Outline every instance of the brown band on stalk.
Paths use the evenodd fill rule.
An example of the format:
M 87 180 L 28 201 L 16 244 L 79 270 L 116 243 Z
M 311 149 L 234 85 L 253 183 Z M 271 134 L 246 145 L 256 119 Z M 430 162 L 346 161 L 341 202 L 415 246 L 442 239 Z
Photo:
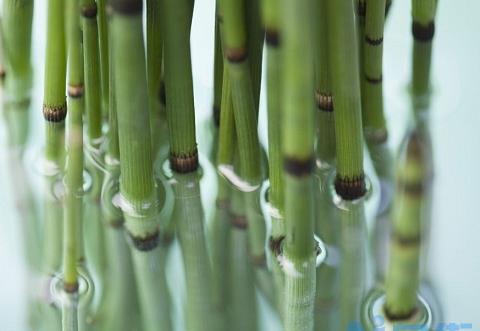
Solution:
M 216 105 L 214 105 L 213 108 L 213 116 L 215 127 L 217 127 L 217 129 L 220 125 L 220 115 L 221 117 L 220 107 Z
M 316 92 L 315 90 L 315 97 L 317 108 L 322 111 L 328 112 L 332 112 L 334 110 L 332 94 L 321 92 L 317 90 Z
M 280 41 L 279 32 L 277 29 L 271 28 L 266 28 L 265 31 L 265 36 L 266 44 L 271 47 L 277 47 L 280 45 Z
M 160 102 L 164 107 L 166 104 L 166 99 L 165 84 L 163 80 L 160 82 L 159 93 L 159 98 Z
M 96 3 L 90 3 L 87 5 L 85 5 L 81 7 L 81 15 L 85 18 L 89 19 L 94 18 L 96 18 L 97 14 L 97 7 Z
M 259 255 L 251 255 L 250 259 L 253 266 L 257 268 L 266 268 L 266 266 L 267 266 L 265 253 L 263 253 Z
M 64 104 L 60 106 L 51 106 L 43 104 L 43 115 L 45 120 L 49 122 L 59 123 L 65 120 L 67 113 L 67 106 L 68 105 Z
M 315 167 L 315 158 L 312 156 L 307 159 L 298 159 L 294 157 L 290 157 L 286 156 L 284 159 L 284 170 L 290 175 L 296 177 L 300 177 L 310 175 L 313 171 Z
M 366 43 L 372 46 L 378 46 L 382 44 L 383 42 L 383 37 L 379 37 L 378 39 L 372 38 L 366 35 L 365 38 Z
M 423 181 L 417 182 L 407 181 L 399 179 L 397 184 L 399 189 L 400 190 L 405 194 L 409 196 L 414 196 L 418 197 L 423 195 L 425 188 L 425 184 Z
M 78 84 L 80 85 L 68 85 L 67 90 L 67 95 L 72 98 L 81 98 L 84 94 L 84 85 L 82 84 Z
M 234 228 L 238 229 L 243 230 L 247 229 L 247 220 L 245 216 L 241 215 L 237 215 L 233 214 L 232 216 L 231 214 L 231 223 Z
M 189 154 L 183 154 L 177 155 L 171 152 L 170 155 L 170 167 L 174 172 L 184 174 L 196 171 L 198 168 L 199 163 L 198 158 L 198 153 L 196 147 L 195 150 Z
M 137 237 L 127 231 L 129 235 L 132 245 L 138 250 L 144 252 L 150 251 L 154 249 L 158 246 L 160 237 L 159 232 L 158 230 L 151 234 L 150 234 L 145 237 Z
M 420 24 L 422 23 L 414 22 L 412 24 L 412 34 L 415 40 L 415 41 L 422 42 L 429 42 L 433 39 L 435 32 L 435 25 L 433 21 L 432 21 L 426 25 Z
M 228 211 L 230 208 L 230 203 L 229 199 L 216 199 L 216 205 L 217 209 Z
M 405 247 L 412 246 L 416 246 L 420 245 L 421 241 L 421 234 L 416 235 L 412 236 L 405 236 L 395 232 L 393 232 L 392 235 L 392 240 L 399 245 Z
M 380 128 L 382 129 L 377 129 L 367 130 L 365 133 L 365 137 L 368 143 L 374 144 L 375 145 L 379 145 L 385 143 L 388 139 L 388 132 L 386 128 Z
M 230 48 L 226 49 L 226 52 L 225 52 L 227 60 L 232 63 L 240 63 L 244 62 L 247 58 L 248 54 L 247 49 L 244 47 L 240 47 L 238 48 Z
M 64 282 L 63 284 L 63 288 L 65 292 L 72 294 L 77 292 L 79 288 L 79 286 L 78 282 L 70 283 Z
M 337 175 L 335 179 L 335 190 L 338 195 L 345 200 L 354 200 L 363 197 L 366 192 L 365 178 L 363 174 L 360 176 L 349 178 L 342 178 Z
M 278 237 L 272 237 L 272 235 L 269 239 L 269 247 L 270 251 L 274 253 L 274 255 L 278 257 L 282 252 L 282 243 L 285 238 L 285 236 L 283 235 Z
M 111 0 L 113 1 L 109 1 L 110 6 L 113 11 L 119 14 L 124 15 L 128 15 L 128 16 L 140 14 L 142 13 L 142 7 L 143 5 L 141 0 Z
M 395 314 L 390 311 L 389 310 L 386 304 L 384 307 L 384 312 L 387 318 L 391 321 L 404 321 L 408 320 L 417 313 L 417 307 L 415 307 L 411 310 L 405 313 L 399 314 Z
M 366 82 L 367 82 L 371 84 L 381 84 L 383 79 L 382 75 L 381 75 L 378 77 L 371 77 L 366 74 L 365 73 L 365 78 Z

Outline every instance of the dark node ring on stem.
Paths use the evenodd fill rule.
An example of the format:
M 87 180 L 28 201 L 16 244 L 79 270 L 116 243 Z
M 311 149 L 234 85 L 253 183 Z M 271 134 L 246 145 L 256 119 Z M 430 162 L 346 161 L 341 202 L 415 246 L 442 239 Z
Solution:
M 297 177 L 307 176 L 311 174 L 314 170 L 315 166 L 315 160 L 314 156 L 311 156 L 307 159 L 299 159 L 295 157 L 289 156 L 284 157 L 284 169 L 286 173 L 292 176 Z
M 189 154 L 176 154 L 170 151 L 170 166 L 173 172 L 184 174 L 193 172 L 197 170 L 199 165 L 197 148 Z
M 165 84 L 163 80 L 160 82 L 159 93 L 159 98 L 160 102 L 164 107 L 166 104 L 166 99 Z
M 0 80 L 2 81 L 4 80 L 6 76 L 6 72 L 5 68 L 1 67 L 0 68 Z
M 265 30 L 265 39 L 268 46 L 273 47 L 278 47 L 280 44 L 280 38 L 278 29 L 274 28 L 268 28 L 268 26 Z
M 123 15 L 130 16 L 140 14 L 142 13 L 142 10 L 143 4 L 141 0 L 111 0 L 113 1 L 109 1 L 110 6 L 112 10 L 116 13 Z
M 365 81 L 371 84 L 381 84 L 383 80 L 383 76 L 381 75 L 378 77 L 372 77 L 365 74 Z
M 366 141 L 370 144 L 379 145 L 385 143 L 388 139 L 388 132 L 386 128 L 380 128 L 376 129 L 366 130 L 364 134 L 365 136 Z
M 364 196 L 366 192 L 365 175 L 356 176 L 351 178 L 345 177 L 341 177 L 337 174 L 334 185 L 336 193 L 344 200 L 355 200 L 360 198 Z
M 67 95 L 72 98 L 81 98 L 84 94 L 84 85 L 82 84 L 78 84 L 80 85 L 68 85 L 67 90 Z
M 250 258 L 252 265 L 257 268 L 266 268 L 267 264 L 266 261 L 266 257 L 265 253 L 263 253 L 259 255 L 251 255 Z
M 227 60 L 231 63 L 240 63 L 244 62 L 247 58 L 248 54 L 247 48 L 243 47 L 239 47 L 237 48 L 227 48 L 225 52 Z
M 232 214 L 231 217 L 231 223 L 233 227 L 240 230 L 244 230 L 247 229 L 247 220 L 245 216 L 241 215 Z
M 433 39 L 435 32 L 435 26 L 434 21 L 432 21 L 426 25 L 424 25 L 420 23 L 414 21 L 412 24 L 412 34 L 415 40 L 415 41 L 422 42 L 429 42 Z
M 363 0 L 359 0 L 357 3 L 357 15 L 361 17 L 361 18 L 365 18 L 366 14 L 366 2 Z
M 150 251 L 154 249 L 158 246 L 160 239 L 159 231 L 158 230 L 153 233 L 148 235 L 145 237 L 138 237 L 127 231 L 129 237 L 132 245 L 138 250 L 144 252 L 146 252 Z
M 415 307 L 409 311 L 402 313 L 392 313 L 391 311 L 385 303 L 384 310 L 385 316 L 391 321 L 404 321 L 409 319 L 417 313 L 417 307 Z
M 118 218 L 113 220 L 107 221 L 107 224 L 112 228 L 117 229 L 121 229 L 123 227 L 124 223 L 124 222 L 123 218 Z
M 97 14 L 97 6 L 95 2 L 91 3 L 90 3 L 81 7 L 81 15 L 85 18 L 89 19 L 94 18 L 96 18 Z
M 370 45 L 373 46 L 377 46 L 382 45 L 383 41 L 383 36 L 381 36 L 378 38 L 372 38 L 367 35 L 365 37 L 365 42 Z
M 64 104 L 59 106 L 55 106 L 43 105 L 43 115 L 45 120 L 49 122 L 59 123 L 65 120 L 67 113 L 67 107 L 66 103 Z
M 78 282 L 70 283 L 64 282 L 63 284 L 63 288 L 65 292 L 72 294 L 77 292 L 79 288 L 79 286 Z
M 404 247 L 419 246 L 421 242 L 421 234 L 419 234 L 411 236 L 405 236 L 398 233 L 394 231 L 392 234 L 392 240 L 400 246 Z
M 218 105 L 214 105 L 213 108 L 213 116 L 215 127 L 217 127 L 217 129 L 220 125 L 220 115 L 221 117 L 220 107 Z
M 315 90 L 315 97 L 317 108 L 322 111 L 328 112 L 332 112 L 334 110 L 333 101 L 332 95 L 329 93 L 321 92 L 317 90 L 316 92 Z
M 230 210 L 230 201 L 227 199 L 216 199 L 216 205 L 217 209 L 223 210 L 227 211 Z
M 424 181 L 412 182 L 414 181 L 407 181 L 399 179 L 397 183 L 398 189 L 400 191 L 409 196 L 413 196 L 418 197 L 423 195 L 425 189 L 425 185 Z
M 272 253 L 277 257 L 282 254 L 282 243 L 285 238 L 285 235 L 280 235 L 282 236 L 274 237 L 270 236 L 269 241 L 269 248 Z

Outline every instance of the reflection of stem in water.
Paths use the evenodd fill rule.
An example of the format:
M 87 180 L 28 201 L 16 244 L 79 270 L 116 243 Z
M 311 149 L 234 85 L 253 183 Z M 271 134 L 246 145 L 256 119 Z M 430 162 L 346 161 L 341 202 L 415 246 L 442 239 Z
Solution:
M 417 292 L 419 284 L 420 250 L 422 228 L 423 196 L 428 170 L 425 161 L 425 152 L 422 140 L 418 132 L 414 132 L 409 135 L 397 169 L 397 186 L 393 212 L 393 226 L 391 242 L 390 262 L 386 282 L 386 312 L 392 319 L 405 319 L 413 315 L 417 306 Z
M 258 329 L 257 318 L 257 304 L 255 296 L 254 278 L 252 271 L 252 266 L 249 260 L 248 243 L 248 237 L 246 229 L 248 224 L 245 214 L 245 205 L 243 193 L 233 189 L 231 203 L 231 216 L 230 245 L 230 269 L 228 273 L 229 281 L 229 323 L 233 330 L 250 330 L 254 331 Z
M 186 281 L 187 300 L 186 305 L 186 329 L 191 331 L 196 330 L 212 330 L 214 322 L 212 318 L 204 318 L 212 315 L 213 311 L 212 292 L 211 273 L 204 233 L 204 213 L 202 207 L 200 196 L 200 191 L 197 171 L 186 174 L 175 173 L 171 179 L 173 188 L 175 193 L 175 205 L 173 214 L 173 218 L 177 225 L 177 232 L 181 247 L 184 264 Z
M 340 209 L 339 214 L 341 224 L 340 227 L 340 250 L 341 254 L 340 275 L 340 326 L 339 330 L 347 330 L 347 326 L 353 322 L 359 320 L 360 306 L 365 291 L 366 279 L 366 240 L 367 239 L 365 218 L 364 203 L 363 199 L 350 202 L 344 200 L 344 204 L 345 209 Z

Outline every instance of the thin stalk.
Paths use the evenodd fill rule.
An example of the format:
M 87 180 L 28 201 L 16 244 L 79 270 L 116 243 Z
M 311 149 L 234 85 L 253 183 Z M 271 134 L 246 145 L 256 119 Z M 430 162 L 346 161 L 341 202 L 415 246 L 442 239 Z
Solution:
M 83 240 L 80 229 L 82 225 L 83 183 L 83 124 L 84 98 L 84 79 L 80 24 L 78 12 L 79 2 L 75 0 L 70 0 L 68 4 L 68 16 L 69 20 L 68 29 L 68 106 L 70 110 L 68 117 L 68 133 L 66 141 L 67 153 L 67 159 L 65 173 L 65 197 L 64 222 L 63 279 L 64 290 L 68 293 L 78 293 L 78 271 L 77 267 L 78 257 L 82 254 Z
M 227 275 L 229 278 L 229 325 L 234 330 L 250 330 L 254 331 L 258 329 L 257 316 L 257 302 L 255 296 L 255 290 L 252 266 L 248 258 L 249 254 L 248 249 L 248 233 L 246 229 L 248 225 L 247 219 L 245 213 L 245 203 L 243 193 L 237 190 L 232 190 L 231 207 L 230 246 L 229 250 L 231 267 Z
M 46 122 L 46 144 L 45 155 L 47 160 L 54 163 L 57 168 L 63 168 L 62 160 L 63 156 L 65 119 L 67 112 L 67 108 L 65 99 L 66 58 L 64 11 L 64 0 L 48 0 L 47 27 L 47 38 L 45 68 L 44 87 L 43 115 Z
M 222 47 L 221 34 L 221 24 L 222 26 L 218 5 L 216 7 L 215 24 L 214 57 L 214 79 L 213 102 L 213 110 L 212 108 L 213 121 L 216 128 L 220 127 L 221 100 L 222 101 L 224 73 L 224 63 Z
M 396 191 L 393 212 L 393 227 L 391 237 L 390 261 L 386 281 L 386 295 L 385 310 L 388 316 L 394 320 L 402 320 L 410 318 L 415 312 L 417 305 L 417 291 L 419 286 L 420 272 L 420 254 L 422 230 L 423 209 L 425 205 L 425 199 L 424 192 L 428 175 L 428 169 L 426 165 L 426 155 L 421 137 L 418 132 L 413 132 L 408 137 L 397 168 Z
M 282 119 L 283 127 L 282 153 L 284 165 L 285 195 L 285 217 L 286 235 L 283 247 L 282 264 L 285 275 L 285 286 L 284 325 L 286 331 L 295 330 L 313 330 L 315 293 L 315 269 L 316 251 L 313 237 L 314 229 L 314 183 L 313 179 L 314 161 L 314 138 L 315 134 L 314 113 L 314 76 L 312 38 L 313 40 L 313 2 L 306 0 L 283 0 L 282 5 L 282 18 L 283 28 L 282 32 L 283 86 L 283 115 Z
M 156 281 L 161 277 L 164 270 L 160 268 L 162 249 L 159 245 L 159 232 L 157 194 L 153 173 L 153 169 L 148 101 L 145 55 L 142 27 L 142 0 L 115 0 L 110 2 L 112 7 L 111 36 L 113 46 L 113 60 L 114 84 L 118 117 L 118 131 L 121 160 L 120 165 L 121 174 L 120 185 L 126 231 L 130 239 L 144 330 L 156 330 L 170 320 L 158 312 L 163 310 L 163 287 Z
M 247 45 L 249 58 L 251 82 L 254 99 L 254 105 L 258 115 L 259 107 L 262 70 L 263 51 L 265 31 L 264 31 L 262 22 L 261 13 L 260 2 L 256 0 L 245 0 L 246 10 Z
M 413 55 L 412 78 L 411 86 L 412 94 L 421 104 L 428 102 L 426 99 L 430 90 L 430 77 L 432 53 L 432 43 L 435 31 L 435 19 L 437 0 L 432 0 L 422 1 L 416 0 L 412 0 L 412 33 L 414 41 L 413 46 Z
M 196 170 L 198 166 L 198 156 L 195 131 L 195 124 L 192 74 L 189 37 L 194 4 L 188 0 L 183 0 L 175 2 L 171 0 L 166 0 L 164 8 L 164 24 L 163 28 L 165 32 L 164 42 L 165 84 L 167 114 L 170 140 L 170 165 L 173 171 L 180 173 L 188 173 Z
M 356 28 L 354 16 L 353 2 L 348 0 L 329 0 L 327 7 L 329 18 L 329 35 L 328 41 L 329 49 L 329 61 L 331 69 L 332 87 L 335 122 L 337 169 L 337 173 L 335 181 L 335 187 L 337 194 L 346 200 L 352 200 L 362 197 L 366 191 L 363 167 L 363 145 L 360 90 L 358 54 L 356 39 Z
M 161 8 L 163 0 L 146 0 L 146 30 L 147 70 L 148 96 L 150 115 L 152 138 L 152 148 L 155 153 L 161 145 L 165 143 L 162 139 L 162 133 L 163 129 L 162 125 L 161 111 L 162 105 L 160 101 L 160 89 L 162 65 L 163 41 L 163 33 L 161 23 Z
M 109 65 L 109 54 L 108 21 L 106 7 L 106 0 L 97 0 L 97 10 L 98 12 L 97 17 L 98 35 L 100 66 L 101 77 L 102 107 L 102 113 L 104 118 L 108 118 L 109 100 Z
M 4 42 L 3 29 L 3 21 L 1 17 L 0 19 L 0 86 L 3 87 L 6 75 L 6 70 L 5 65 L 6 67 L 5 58 Z
M 87 124 L 88 142 L 94 147 L 99 144 L 99 140 L 102 136 L 102 93 L 99 51 L 99 39 L 97 23 L 97 6 L 95 0 L 80 0 L 80 9 L 82 18 L 81 22 L 83 34 L 83 43 L 85 70 L 85 103 Z

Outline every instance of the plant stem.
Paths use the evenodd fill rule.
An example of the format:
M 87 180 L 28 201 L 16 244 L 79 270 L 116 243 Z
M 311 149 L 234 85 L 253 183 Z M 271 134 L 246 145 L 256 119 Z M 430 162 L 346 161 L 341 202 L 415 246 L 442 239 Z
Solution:
M 285 275 L 285 295 L 284 326 L 286 331 L 295 330 L 313 330 L 313 312 L 315 297 L 315 269 L 316 251 L 313 237 L 314 229 L 314 188 L 313 184 L 315 127 L 314 122 L 314 76 L 312 39 L 313 35 L 313 2 L 306 0 L 284 0 L 282 8 L 283 28 L 282 33 L 283 83 L 283 137 L 282 144 L 284 168 L 285 192 L 285 214 L 286 236 L 283 248 L 282 264 Z
M 69 112 L 68 119 L 68 135 L 66 140 L 67 156 L 65 182 L 64 234 L 63 273 L 64 290 L 69 293 L 78 293 L 78 273 L 77 266 L 78 256 L 84 253 L 78 248 L 83 247 L 82 242 L 81 230 L 82 224 L 83 182 L 83 139 L 84 79 L 80 24 L 78 12 L 80 3 L 76 0 L 69 0 L 67 11 L 69 25 L 67 25 L 68 33 L 68 101 Z
M 64 0 L 48 0 L 47 28 L 47 38 L 45 67 L 44 88 L 43 115 L 46 122 L 46 159 L 55 164 L 58 168 L 63 168 L 62 160 L 63 156 L 65 120 L 67 109 L 65 98 L 66 58 L 65 53 L 66 49 L 65 45 Z
M 87 124 L 88 142 L 94 147 L 98 145 L 102 135 L 102 92 L 99 50 L 99 38 L 97 23 L 97 6 L 94 0 L 80 0 L 80 8 L 82 19 L 81 23 L 83 32 L 83 43 L 85 70 L 85 100 Z
M 215 23 L 214 52 L 214 79 L 213 102 L 213 107 L 212 111 L 214 124 L 217 129 L 220 125 L 220 118 L 222 97 L 223 93 L 224 71 L 224 61 L 222 48 L 221 31 L 221 24 L 222 26 L 218 5 L 216 7 Z
M 420 253 L 423 209 L 425 201 L 424 193 L 428 171 L 426 164 L 426 156 L 422 139 L 419 133 L 414 131 L 407 138 L 404 150 L 398 164 L 397 171 L 397 186 L 393 211 L 393 226 L 391 242 L 390 262 L 386 282 L 386 298 L 385 309 L 387 314 L 393 319 L 407 319 L 414 313 L 417 306 L 417 291 L 419 286 L 420 270 Z
M 432 52 L 432 42 L 435 31 L 435 24 L 434 20 L 436 11 L 437 0 L 432 0 L 422 1 L 416 0 L 412 0 L 412 34 L 414 39 L 413 48 L 412 85 L 411 87 L 413 96 L 421 102 L 428 95 L 430 86 L 430 75 Z
M 170 165 L 173 171 L 179 173 L 188 173 L 196 170 L 198 166 L 198 156 L 195 132 L 195 122 L 192 75 L 189 38 L 193 8 L 193 3 L 188 0 L 182 0 L 178 3 L 171 0 L 165 0 L 164 13 L 164 27 L 165 35 L 164 40 L 165 84 L 167 113 L 170 141 Z
M 164 316 L 158 313 L 158 309 L 163 309 L 163 288 L 157 281 L 165 270 L 160 270 L 161 250 L 159 246 L 159 232 L 157 194 L 153 172 L 149 114 L 148 105 L 146 68 L 142 26 L 142 0 L 116 0 L 111 2 L 113 14 L 111 20 L 111 37 L 113 44 L 113 60 L 114 84 L 116 100 L 116 108 L 118 112 L 118 125 L 119 143 L 121 159 L 120 166 L 121 173 L 120 184 L 126 231 L 131 240 L 131 246 L 144 328 L 146 330 L 156 330 L 165 323 Z
M 110 91 L 109 82 L 109 49 L 108 26 L 108 21 L 106 9 L 106 0 L 97 0 L 97 6 L 98 14 L 97 19 L 99 43 L 99 53 L 100 63 L 101 81 L 102 103 L 102 112 L 104 116 L 108 118 L 109 100 L 109 89 Z
M 329 61 L 331 69 L 333 100 L 334 105 L 337 164 L 337 173 L 335 181 L 335 187 L 337 194 L 346 200 L 352 200 L 362 197 L 366 191 L 363 167 L 363 145 L 360 89 L 358 59 L 358 52 L 356 40 L 356 29 L 354 17 L 353 2 L 348 0 L 329 0 L 327 8 L 329 17 L 329 31 L 330 35 L 328 39 L 329 51 Z
M 162 65 L 163 42 L 162 38 L 163 33 L 161 24 L 162 2 L 165 0 L 147 0 L 146 5 L 147 18 L 146 16 L 147 64 L 148 98 L 149 103 L 152 139 L 152 148 L 155 153 L 163 142 L 161 136 L 161 110 L 162 106 L 160 100 L 160 89 Z
M 254 106 L 258 115 L 260 95 L 262 68 L 263 43 L 265 34 L 262 24 L 259 0 L 245 0 L 246 12 L 247 45 L 249 60 L 251 82 L 254 100 Z

